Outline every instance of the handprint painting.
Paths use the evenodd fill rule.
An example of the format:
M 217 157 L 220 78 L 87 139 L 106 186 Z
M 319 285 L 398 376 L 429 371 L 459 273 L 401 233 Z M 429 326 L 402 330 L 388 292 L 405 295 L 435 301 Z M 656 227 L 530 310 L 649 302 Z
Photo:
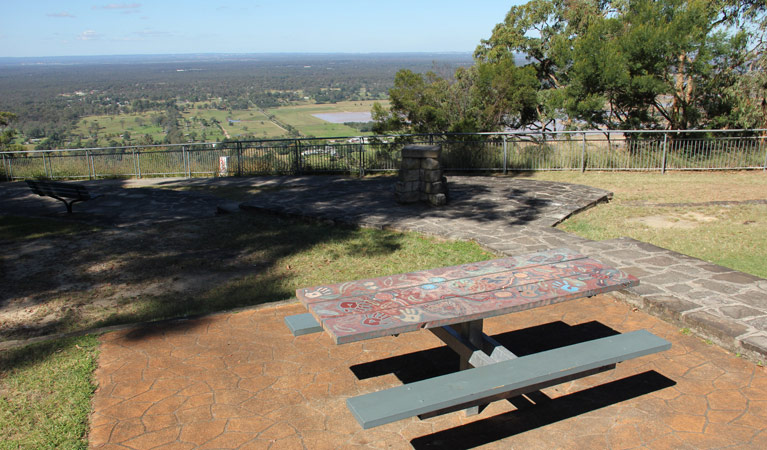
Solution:
M 518 260 L 508 258 L 472 264 L 299 290 L 296 294 L 338 344 L 388 335 L 481 319 L 551 304 L 634 285 L 638 282 L 635 278 L 618 270 L 607 268 L 600 262 L 565 249 L 544 252 Z

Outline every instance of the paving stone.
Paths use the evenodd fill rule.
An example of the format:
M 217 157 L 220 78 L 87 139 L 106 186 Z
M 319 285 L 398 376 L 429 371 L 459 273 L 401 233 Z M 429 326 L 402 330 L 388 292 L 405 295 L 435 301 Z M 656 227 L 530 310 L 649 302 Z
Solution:
M 621 250 L 608 251 L 604 254 L 616 259 L 624 261 L 629 261 L 633 264 L 634 263 L 640 263 L 645 264 L 635 259 L 639 256 L 637 251 L 631 250 L 625 250 L 621 249 Z
M 746 323 L 747 323 L 751 326 L 761 331 L 763 331 L 767 332 L 767 316 L 763 316 L 755 319 L 747 320 Z
M 673 284 L 677 284 L 688 280 L 688 277 L 684 274 L 677 272 L 666 272 L 659 274 L 650 276 L 642 278 L 640 282 L 650 283 L 650 284 L 663 286 Z
M 668 269 L 684 273 L 689 275 L 690 279 L 697 278 L 702 278 L 709 275 L 693 264 L 684 263 L 682 264 L 676 264 L 668 268 Z
M 763 355 L 767 355 L 767 335 L 763 334 L 759 334 L 761 335 L 750 336 L 746 338 L 741 341 L 741 345 L 746 349 L 757 353 Z
M 665 289 L 671 292 L 679 294 L 688 293 L 693 290 L 693 288 L 687 284 L 686 284 L 680 283 L 682 284 L 678 284 L 669 286 L 665 286 Z
M 767 310 L 767 294 L 757 291 L 753 290 L 749 290 L 738 295 L 735 298 L 741 301 L 746 304 L 763 310 Z
M 708 263 L 700 266 L 703 269 L 707 271 L 715 273 L 719 273 L 732 272 L 733 270 L 728 268 L 713 264 Z
M 716 316 L 708 312 L 702 311 L 696 311 L 683 316 L 683 320 L 693 326 L 704 330 L 708 333 L 712 333 L 716 337 L 724 341 L 732 340 L 748 331 L 748 327 L 742 324 Z
M 728 273 L 725 273 L 712 276 L 711 278 L 718 281 L 724 281 L 732 283 L 745 284 L 749 284 L 758 281 L 762 280 L 761 278 L 748 274 L 740 272 L 732 272 Z
M 692 282 L 697 285 L 715 292 L 731 295 L 738 293 L 741 289 L 730 285 L 705 279 L 699 279 Z
M 625 267 L 621 268 L 621 270 L 634 276 L 641 279 L 651 274 L 651 273 L 644 269 L 634 266 L 628 266 L 630 267 Z
M 725 306 L 720 308 L 720 310 L 725 316 L 730 317 L 736 319 L 742 319 L 746 317 L 752 317 L 764 315 L 764 311 L 759 310 L 745 306 L 741 305 L 734 305 L 732 306 Z
M 637 264 L 657 266 L 660 267 L 666 267 L 674 265 L 678 263 L 676 259 L 666 256 L 661 255 L 647 258 L 639 259 L 635 261 Z
M 662 296 L 647 296 L 643 298 L 643 304 L 647 310 L 663 317 L 669 317 L 676 321 L 679 321 L 684 313 L 688 311 L 700 308 L 700 305 L 695 303 L 672 296 L 660 295 Z
M 632 288 L 630 290 L 635 293 L 644 296 L 659 294 L 665 293 L 662 289 L 650 284 L 642 284 L 640 280 L 640 285 Z
M 652 252 L 656 252 L 663 253 L 668 252 L 668 250 L 661 247 L 656 246 L 652 244 L 632 239 L 637 247 L 645 251 Z

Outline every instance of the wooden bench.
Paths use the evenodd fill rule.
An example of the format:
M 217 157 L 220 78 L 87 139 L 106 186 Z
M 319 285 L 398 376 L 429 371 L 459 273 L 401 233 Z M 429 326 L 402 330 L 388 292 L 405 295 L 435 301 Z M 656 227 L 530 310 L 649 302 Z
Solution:
M 614 368 L 618 362 L 670 349 L 670 343 L 643 330 L 591 341 L 522 357 L 518 357 L 482 331 L 484 319 L 608 292 L 637 285 L 636 278 L 577 252 L 567 249 L 555 249 L 531 254 L 397 275 L 298 289 L 296 295 L 311 313 L 285 317 L 285 322 L 295 336 L 326 331 L 336 344 L 341 344 L 419 330 L 429 330 L 460 356 L 459 372 L 348 399 L 347 405 L 364 429 L 415 416 L 426 418 L 463 409 L 469 414 L 476 414 L 489 402 L 524 394 Z
M 68 213 L 72 213 L 72 205 L 77 202 L 86 201 L 99 197 L 100 195 L 90 194 L 85 186 L 79 184 L 39 180 L 26 180 L 26 182 L 34 193 L 40 196 L 48 196 L 63 202 L 66 206 Z

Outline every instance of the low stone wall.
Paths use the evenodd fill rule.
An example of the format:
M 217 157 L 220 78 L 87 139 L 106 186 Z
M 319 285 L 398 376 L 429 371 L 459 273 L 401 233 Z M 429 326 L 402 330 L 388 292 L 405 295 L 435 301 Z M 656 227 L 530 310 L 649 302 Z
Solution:
M 446 204 L 448 191 L 447 186 L 447 181 L 443 174 L 439 160 L 442 146 L 436 145 L 425 146 L 421 145 L 408 145 L 403 148 L 401 166 L 399 172 L 399 180 L 395 186 L 395 196 L 397 202 L 406 204 L 421 201 L 427 202 L 434 206 L 441 206 Z

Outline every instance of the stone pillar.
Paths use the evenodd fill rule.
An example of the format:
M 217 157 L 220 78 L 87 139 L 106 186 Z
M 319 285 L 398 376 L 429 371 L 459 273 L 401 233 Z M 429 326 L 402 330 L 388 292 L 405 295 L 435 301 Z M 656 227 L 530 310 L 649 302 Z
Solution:
M 395 197 L 398 203 L 412 203 L 424 200 L 434 206 L 440 206 L 446 204 L 447 198 L 447 181 L 443 174 L 439 161 L 442 146 L 436 145 L 408 145 L 403 148 L 401 167 L 399 173 L 399 179 L 395 187 Z

